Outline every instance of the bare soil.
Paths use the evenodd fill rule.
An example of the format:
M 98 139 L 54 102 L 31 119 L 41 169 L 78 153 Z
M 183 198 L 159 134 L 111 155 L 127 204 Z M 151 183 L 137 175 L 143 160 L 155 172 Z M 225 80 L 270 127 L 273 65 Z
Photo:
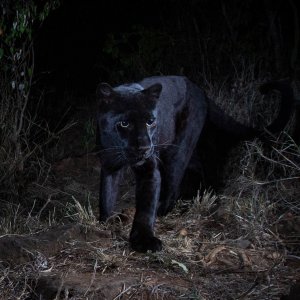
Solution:
M 288 293 L 292 283 L 299 281 L 299 262 L 286 254 L 284 248 L 273 245 L 260 247 L 247 240 L 229 238 L 233 233 L 228 231 L 228 225 L 213 218 L 199 218 L 195 213 L 181 218 L 177 213 L 157 221 L 157 233 L 164 241 L 164 250 L 159 253 L 149 253 L 143 254 L 131 252 L 127 240 L 134 209 L 127 209 L 123 214 L 124 223 L 117 217 L 105 226 L 81 224 L 69 224 L 56 226 L 35 234 L 4 236 L 0 238 L 0 262 L 7 269 L 6 280 L 17 283 L 15 289 L 27 286 L 25 299 L 278 299 Z M 2 290 L 3 299 L 10 299 L 9 294 Z

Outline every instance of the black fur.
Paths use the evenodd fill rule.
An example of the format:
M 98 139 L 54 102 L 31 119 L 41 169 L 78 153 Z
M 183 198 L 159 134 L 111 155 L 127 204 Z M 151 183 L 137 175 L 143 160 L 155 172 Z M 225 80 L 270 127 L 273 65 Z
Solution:
M 156 215 L 166 215 L 173 207 L 176 200 L 179 196 L 181 183 L 188 165 L 193 155 L 209 137 L 211 130 L 219 130 L 228 132 L 236 139 L 246 139 L 262 134 L 259 130 L 242 125 L 223 113 L 204 93 L 201 89 L 185 77 L 171 76 L 145 78 L 137 84 L 125 84 L 112 89 L 107 83 L 100 84 L 97 91 L 99 102 L 99 108 L 97 118 L 97 141 L 101 163 L 100 206 L 100 220 L 104 221 L 112 214 L 118 193 L 118 185 L 123 167 L 130 165 L 136 177 L 136 211 L 130 236 L 131 247 L 137 251 L 144 252 L 148 250 L 155 251 L 161 250 L 162 244 L 160 240 L 154 236 L 154 226 Z M 290 88 L 283 83 L 269 83 L 262 88 L 265 93 L 270 89 L 278 89 L 283 95 L 281 108 L 278 116 L 267 129 L 273 132 L 283 129 L 291 114 L 293 100 Z M 193 164 L 201 170 L 202 162 Z

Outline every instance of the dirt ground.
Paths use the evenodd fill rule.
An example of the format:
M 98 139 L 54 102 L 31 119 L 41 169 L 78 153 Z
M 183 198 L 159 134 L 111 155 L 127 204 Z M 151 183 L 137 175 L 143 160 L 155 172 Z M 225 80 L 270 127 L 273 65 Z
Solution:
M 156 233 L 163 241 L 164 248 L 162 252 L 141 254 L 131 251 L 128 241 L 128 237 L 134 212 L 133 197 L 134 184 L 129 172 L 123 184 L 121 198 L 117 210 L 123 214 L 117 214 L 104 225 L 97 222 L 98 210 L 97 205 L 100 165 L 94 152 L 87 153 L 77 137 L 85 134 L 83 128 L 92 115 L 83 111 L 84 118 L 76 118 L 77 124 L 65 137 L 63 142 L 65 146 L 60 158 L 52 167 L 53 177 L 49 184 L 34 187 L 38 197 L 48 205 L 58 205 L 70 203 L 69 218 L 62 218 L 60 223 L 51 224 L 48 228 L 43 227 L 40 231 L 21 235 L 5 235 L 0 237 L 0 264 L 2 272 L 0 277 L 1 299 L 123 299 L 299 299 L 300 267 L 299 253 L 295 249 L 287 248 L 287 240 L 275 235 L 276 230 L 256 232 L 257 238 L 243 230 L 243 223 L 237 221 L 228 209 L 210 210 L 214 205 L 213 196 L 208 193 L 206 202 L 181 201 L 171 214 L 157 220 Z M 299 217 L 288 215 L 282 217 L 281 227 L 287 227 L 292 223 L 293 231 L 300 223 Z
M 14 284 L 15 292 L 23 293 L 24 299 L 298 299 L 282 297 L 289 293 L 290 287 L 300 279 L 299 260 L 291 255 L 287 255 L 285 249 L 279 245 L 264 245 L 260 247 L 249 240 L 240 238 L 232 239 L 234 229 L 225 224 L 225 220 L 216 220 L 212 217 L 199 218 L 197 211 L 187 213 L 182 217 L 177 209 L 173 215 L 157 220 L 157 235 L 163 239 L 164 249 L 161 253 L 149 253 L 143 254 L 132 252 L 129 247 L 128 237 L 134 209 L 126 209 L 121 217 L 117 217 L 104 225 L 73 224 L 59 225 L 31 235 L 9 236 L 2 236 L 0 240 L 0 262 L 8 270 L 5 279 Z M 2 290 L 2 299 L 10 299 L 9 284 L 7 290 Z

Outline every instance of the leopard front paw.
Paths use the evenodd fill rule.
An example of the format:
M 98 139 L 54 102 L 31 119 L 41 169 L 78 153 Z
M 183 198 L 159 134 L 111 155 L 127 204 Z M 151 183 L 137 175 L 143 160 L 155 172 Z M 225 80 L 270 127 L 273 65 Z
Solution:
M 138 235 L 134 237 L 132 237 L 130 238 L 130 242 L 131 248 L 135 251 L 144 253 L 148 251 L 149 250 L 152 252 L 162 251 L 162 244 L 161 240 L 153 236 Z

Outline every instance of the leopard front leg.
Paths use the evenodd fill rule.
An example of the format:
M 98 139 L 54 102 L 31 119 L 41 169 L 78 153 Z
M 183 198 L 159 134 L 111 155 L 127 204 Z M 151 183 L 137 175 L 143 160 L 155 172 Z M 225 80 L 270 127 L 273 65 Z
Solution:
M 162 248 L 162 244 L 161 240 L 154 236 L 154 225 L 155 223 L 157 206 L 160 193 L 161 178 L 156 159 L 152 158 L 147 161 L 141 166 L 133 168 L 136 178 L 136 210 L 130 236 L 130 243 L 133 250 L 140 252 L 146 252 L 149 250 L 153 252 L 160 251 Z
M 110 173 L 104 170 L 101 170 L 99 198 L 100 222 L 106 221 L 112 214 L 117 199 L 119 186 L 119 182 L 121 170 Z

